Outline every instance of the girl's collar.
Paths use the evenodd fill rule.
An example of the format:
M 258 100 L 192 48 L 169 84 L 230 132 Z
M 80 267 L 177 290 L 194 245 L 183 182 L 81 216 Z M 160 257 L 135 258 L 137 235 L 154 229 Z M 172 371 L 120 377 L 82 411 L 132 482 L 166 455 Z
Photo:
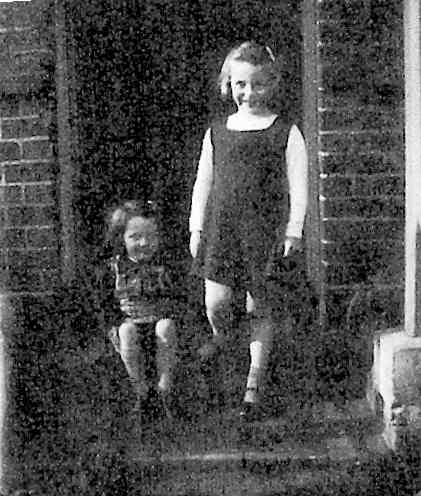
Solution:
M 238 114 L 231 114 L 226 120 L 225 126 L 228 130 L 233 131 L 258 131 L 267 129 L 271 127 L 279 117 L 278 114 L 272 114 L 266 117 L 258 117 L 253 123 L 253 119 L 248 120 L 246 119 L 240 120 L 237 122 L 241 125 L 235 125 L 235 120 L 238 116 Z M 250 123 L 256 124 L 258 123 L 262 125 L 255 125 L 249 126 L 240 124 L 251 124 Z M 232 121 L 234 121 L 234 125 L 233 126 Z

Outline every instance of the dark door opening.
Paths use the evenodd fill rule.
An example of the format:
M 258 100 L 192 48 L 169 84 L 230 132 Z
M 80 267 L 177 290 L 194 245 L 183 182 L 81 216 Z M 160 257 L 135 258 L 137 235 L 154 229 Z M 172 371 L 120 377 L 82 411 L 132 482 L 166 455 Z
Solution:
M 170 243 L 181 254 L 186 252 L 188 237 L 188 215 L 191 189 L 203 133 L 212 116 L 227 110 L 219 99 L 216 87 L 218 71 L 227 52 L 235 43 L 248 39 L 254 39 L 267 45 L 286 63 L 280 108 L 295 119 L 301 116 L 301 74 L 300 61 L 301 49 L 299 0 L 279 2 L 238 0 L 229 2 L 208 1 L 190 2 L 129 2 L 122 0 L 92 1 L 73 6 L 71 15 L 76 51 L 76 78 L 79 87 L 76 96 L 80 127 L 80 177 L 76 202 L 81 224 L 81 235 L 91 254 L 101 247 L 105 209 L 120 199 L 155 196 L 167 217 Z

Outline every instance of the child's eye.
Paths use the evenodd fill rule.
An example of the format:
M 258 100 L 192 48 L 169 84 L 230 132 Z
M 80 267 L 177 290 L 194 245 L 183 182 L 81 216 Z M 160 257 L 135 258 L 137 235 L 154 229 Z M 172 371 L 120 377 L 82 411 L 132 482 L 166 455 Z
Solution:
M 243 81 L 238 81 L 236 82 L 236 86 L 238 86 L 240 88 L 244 88 L 246 85 L 247 84 Z

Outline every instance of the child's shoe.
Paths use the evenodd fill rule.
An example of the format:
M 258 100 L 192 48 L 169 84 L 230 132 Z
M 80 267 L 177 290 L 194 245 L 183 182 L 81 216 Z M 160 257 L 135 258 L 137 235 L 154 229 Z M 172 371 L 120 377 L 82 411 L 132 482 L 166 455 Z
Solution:
M 160 395 L 161 405 L 163 416 L 167 421 L 171 423 L 173 422 L 175 418 L 175 414 L 174 401 L 172 395 L 168 392 L 161 392 Z
M 262 420 L 264 416 L 264 409 L 262 404 L 260 400 L 257 388 L 250 387 L 246 389 L 246 394 L 241 407 L 239 415 L 240 417 L 240 421 L 247 423 Z
M 262 407 L 259 402 L 243 402 L 240 411 L 239 415 L 240 419 L 240 422 L 245 423 L 249 423 L 258 421 L 262 420 L 264 416 L 264 412 Z

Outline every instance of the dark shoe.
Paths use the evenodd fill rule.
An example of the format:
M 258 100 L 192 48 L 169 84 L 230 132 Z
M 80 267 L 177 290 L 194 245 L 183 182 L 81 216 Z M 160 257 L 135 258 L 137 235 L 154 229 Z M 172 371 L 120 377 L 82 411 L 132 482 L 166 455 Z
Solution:
M 263 407 L 257 402 L 243 402 L 240 411 L 239 415 L 241 423 L 249 423 L 257 421 L 262 420 L 264 416 Z
M 150 422 L 150 404 L 147 397 L 144 398 L 138 397 L 135 403 L 131 412 L 131 415 L 133 422 L 144 425 Z
M 161 392 L 160 395 L 161 405 L 163 417 L 165 419 L 169 422 L 172 423 L 174 420 L 176 415 L 175 412 L 175 407 L 173 398 L 171 394 L 166 392 Z

